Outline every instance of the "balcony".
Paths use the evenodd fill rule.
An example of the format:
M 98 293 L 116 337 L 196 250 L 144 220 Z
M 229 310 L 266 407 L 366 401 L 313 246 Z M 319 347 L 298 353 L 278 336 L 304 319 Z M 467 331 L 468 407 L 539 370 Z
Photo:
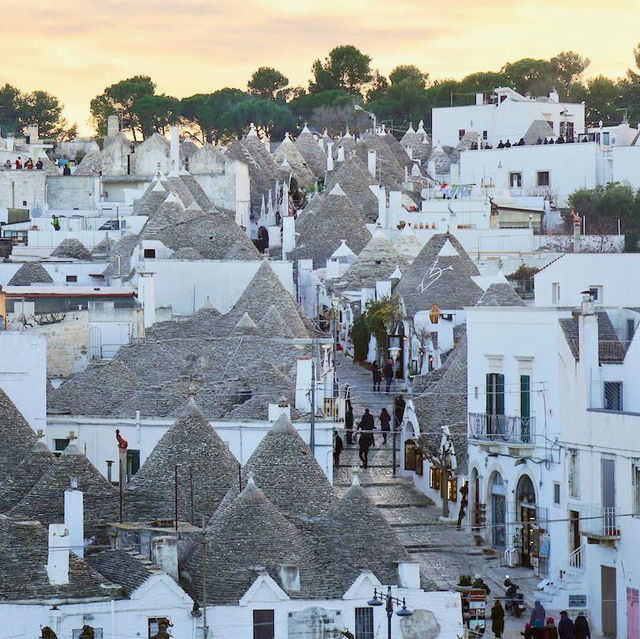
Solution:
M 532 446 L 534 442 L 534 432 L 535 418 L 503 415 L 496 415 L 484 413 L 468 413 L 468 436 L 470 440 L 474 440 L 499 444 Z
M 604 545 L 614 545 L 615 541 L 619 540 L 621 536 L 619 516 L 621 515 L 616 507 L 604 507 L 597 505 L 592 505 L 580 510 L 580 519 L 579 524 L 580 534 L 587 537 L 587 543 L 598 543 Z

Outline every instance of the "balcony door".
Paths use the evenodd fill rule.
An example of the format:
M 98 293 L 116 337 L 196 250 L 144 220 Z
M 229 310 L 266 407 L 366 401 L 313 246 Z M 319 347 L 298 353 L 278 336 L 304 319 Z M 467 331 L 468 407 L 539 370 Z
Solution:
M 503 416 L 505 413 L 505 401 L 504 392 L 505 386 L 503 374 L 495 373 L 488 373 L 486 376 L 486 404 L 487 426 L 487 434 L 502 434 L 502 420 L 497 416 Z
M 603 527 L 605 531 L 613 530 L 616 526 L 615 517 L 615 459 L 604 458 L 601 460 L 602 486 L 602 498 L 601 502 L 602 506 Z M 610 534 L 608 531 L 604 534 Z

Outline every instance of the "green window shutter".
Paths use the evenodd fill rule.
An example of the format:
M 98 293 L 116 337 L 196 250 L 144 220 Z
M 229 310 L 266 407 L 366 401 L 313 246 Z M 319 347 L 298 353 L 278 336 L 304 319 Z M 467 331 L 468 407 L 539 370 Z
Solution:
M 499 415 L 505 415 L 505 382 L 503 374 L 496 374 L 496 408 L 495 413 Z
M 486 374 L 486 414 L 493 414 L 494 410 L 494 378 L 493 374 Z
M 530 418 L 530 403 L 531 399 L 530 394 L 530 375 L 520 375 L 520 413 L 522 418 Z

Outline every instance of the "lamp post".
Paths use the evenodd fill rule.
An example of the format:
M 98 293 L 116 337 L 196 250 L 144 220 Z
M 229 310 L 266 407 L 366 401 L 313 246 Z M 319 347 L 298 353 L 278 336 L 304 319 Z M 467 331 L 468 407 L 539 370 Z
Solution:
M 403 606 L 396 613 L 397 616 L 404 617 L 411 616 L 413 613 L 406 608 L 406 602 L 404 597 L 401 599 L 392 596 L 391 590 L 391 586 L 388 586 L 386 595 L 380 590 L 374 589 L 374 594 L 373 598 L 367 602 L 369 606 L 380 606 L 385 605 L 385 609 L 387 614 L 387 619 L 388 639 L 391 639 L 391 627 L 394 610 L 394 604 L 396 607 Z

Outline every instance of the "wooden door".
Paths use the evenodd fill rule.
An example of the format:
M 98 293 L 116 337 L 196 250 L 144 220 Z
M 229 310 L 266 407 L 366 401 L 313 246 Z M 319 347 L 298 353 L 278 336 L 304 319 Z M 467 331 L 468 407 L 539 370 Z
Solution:
M 617 637 L 617 621 L 616 606 L 617 602 L 616 593 L 616 567 L 601 566 L 601 602 L 602 624 L 602 632 L 605 636 L 612 637 Z
M 570 553 L 578 549 L 581 545 L 581 541 L 579 531 L 579 512 L 571 510 L 569 511 L 570 529 L 570 547 L 569 549 Z
M 640 596 L 640 591 L 635 588 L 627 588 L 627 639 L 640 639 L 640 606 L 639 602 Z

